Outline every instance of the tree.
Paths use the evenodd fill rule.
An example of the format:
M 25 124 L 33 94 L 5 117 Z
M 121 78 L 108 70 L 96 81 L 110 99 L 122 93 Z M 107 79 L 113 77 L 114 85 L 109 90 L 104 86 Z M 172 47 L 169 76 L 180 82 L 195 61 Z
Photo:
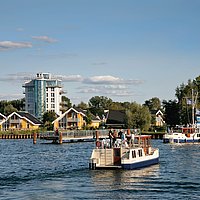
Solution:
M 112 102 L 112 103 L 109 108 L 109 109 L 114 110 L 124 110 L 125 108 L 125 104 L 120 102 Z
M 19 111 L 23 111 L 25 108 L 25 98 L 21 98 L 23 99 L 14 100 L 10 101 L 10 104 L 14 105 L 12 106 L 14 107 Z
M 57 117 L 56 113 L 53 111 L 47 111 L 49 112 L 45 112 L 43 116 L 43 120 L 42 120 L 44 125 L 47 129 L 48 130 L 53 130 L 53 124 L 52 123 Z
M 191 80 L 189 79 L 187 84 L 183 84 L 183 83 L 178 87 L 176 88 L 176 92 L 175 94 L 178 100 L 178 105 L 179 113 L 178 111 L 179 117 L 179 123 L 185 125 L 191 123 L 192 123 L 192 105 L 190 104 L 188 104 L 188 100 L 192 100 L 192 90 L 194 94 L 196 97 L 196 95 L 200 93 L 200 76 L 199 76 L 193 80 Z M 200 98 L 199 95 L 198 95 L 196 104 L 196 108 L 199 108 L 200 106 L 199 102 Z
M 4 114 L 7 115 L 12 114 L 10 113 L 15 112 L 19 111 L 15 108 L 14 108 L 12 104 L 8 104 L 8 105 L 4 107 Z
M 135 102 L 134 102 L 130 104 L 128 109 L 126 109 L 126 124 L 127 128 L 140 128 L 142 130 L 148 130 L 150 126 L 151 120 L 151 115 L 148 108 L 146 106 L 138 104 Z
M 7 115 L 7 114 L 12 112 L 15 111 L 22 111 L 24 110 L 25 102 L 25 98 L 23 98 L 21 99 L 9 101 L 4 100 L 0 101 L 0 113 Z
M 63 113 L 67 110 L 72 106 L 72 104 L 69 98 L 65 96 L 62 96 L 62 100 L 61 98 L 62 102 L 60 104 L 62 113 Z
M 163 106 L 165 113 L 165 117 L 167 125 L 172 126 L 170 127 L 175 127 L 175 126 L 180 124 L 179 104 L 178 104 L 176 100 L 171 101 L 173 100 L 168 101 L 164 100 L 166 101 L 163 101 Z
M 87 104 L 82 101 L 76 106 L 79 108 L 84 109 L 82 110 L 87 110 L 88 108 L 88 104 Z
M 150 111 L 157 110 L 161 109 L 161 102 L 159 98 L 155 97 L 152 98 L 148 100 L 146 100 L 144 105 L 148 107 Z
M 90 99 L 88 105 L 89 103 L 89 108 L 92 114 L 96 116 L 96 115 L 101 116 L 104 114 L 104 110 L 107 109 L 109 109 L 112 103 L 112 100 L 109 98 L 102 96 L 97 96 L 93 97 Z

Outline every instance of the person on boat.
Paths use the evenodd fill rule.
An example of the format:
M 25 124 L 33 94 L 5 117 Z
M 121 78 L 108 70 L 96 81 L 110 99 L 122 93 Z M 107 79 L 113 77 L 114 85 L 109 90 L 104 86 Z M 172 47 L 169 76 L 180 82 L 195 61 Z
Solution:
M 108 133 L 109 137 L 110 143 L 110 149 L 112 147 L 113 139 L 113 132 L 111 128 L 109 131 L 109 135 Z
M 122 136 L 123 132 L 121 128 L 120 131 L 118 133 L 118 138 L 121 139 L 122 139 Z
M 127 132 L 126 137 L 128 146 L 130 146 L 131 140 L 131 136 L 130 129 L 128 129 Z
M 114 130 L 113 135 L 113 147 L 115 145 L 116 141 L 117 137 L 118 139 L 118 134 L 116 130 Z

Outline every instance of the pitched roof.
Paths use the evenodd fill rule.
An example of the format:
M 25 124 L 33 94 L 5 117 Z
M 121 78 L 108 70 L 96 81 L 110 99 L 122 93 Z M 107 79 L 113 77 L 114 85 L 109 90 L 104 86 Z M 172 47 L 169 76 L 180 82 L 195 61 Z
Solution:
M 71 111 L 75 111 L 74 112 L 82 114 L 83 116 L 87 116 L 86 115 L 83 111 L 83 110 L 79 108 L 79 109 L 71 107 L 72 108 L 70 108 L 62 114 L 52 122 L 52 124 L 56 121 L 60 120 L 61 119 L 68 113 Z
M 152 115 L 156 115 L 160 114 L 163 115 L 162 111 L 160 110 L 152 110 L 150 111 Z
M 6 116 L 1 113 L 0 114 L 0 120 L 3 119 L 1 120 L 6 119 Z
M 125 125 L 125 115 L 126 117 L 125 112 L 124 110 L 110 110 L 108 113 L 106 123 L 106 125 L 121 125 L 121 126 Z
M 17 111 L 19 112 L 14 112 L 10 114 L 7 118 L 8 119 L 15 114 L 19 117 L 22 118 L 26 119 L 26 120 L 35 125 L 40 125 L 43 123 L 35 117 L 29 113 L 24 111 Z
M 16 112 L 23 117 L 27 118 L 28 119 L 34 123 L 34 124 L 38 124 L 38 125 L 42 124 L 42 122 L 34 116 L 27 112 L 23 111 L 18 111 L 20 112 Z

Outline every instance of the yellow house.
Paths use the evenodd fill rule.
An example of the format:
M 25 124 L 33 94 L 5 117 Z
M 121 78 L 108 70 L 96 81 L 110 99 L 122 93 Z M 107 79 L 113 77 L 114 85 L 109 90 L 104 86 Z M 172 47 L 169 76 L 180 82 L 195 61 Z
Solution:
M 153 125 L 156 126 L 160 127 L 164 126 L 165 122 L 163 118 L 164 115 L 163 114 L 161 111 L 162 110 L 157 110 L 156 112 L 155 110 L 151 112 L 153 119 L 155 119 L 155 121 Z
M 92 114 L 92 119 L 90 124 L 88 124 L 88 127 L 96 129 L 98 129 L 101 121 L 100 118 L 93 115 Z
M 6 130 L 5 129 L 6 116 L 4 116 L 4 115 L 0 113 L 0 131 Z
M 82 129 L 82 127 L 86 125 L 85 116 L 86 118 L 86 116 L 82 109 L 75 108 L 71 108 L 69 109 L 59 117 L 52 122 L 53 126 L 54 126 L 54 130 L 59 129 L 63 130 L 70 129 Z
M 16 130 L 34 130 L 38 129 L 42 122 L 40 121 L 35 117 L 29 113 L 27 112 L 13 112 L 7 117 L 6 122 L 6 130 L 11 130 L 9 129 Z

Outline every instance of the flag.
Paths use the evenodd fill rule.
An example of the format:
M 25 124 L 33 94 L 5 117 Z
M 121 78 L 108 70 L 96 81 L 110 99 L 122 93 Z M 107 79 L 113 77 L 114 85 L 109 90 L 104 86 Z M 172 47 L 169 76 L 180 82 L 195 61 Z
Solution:
M 187 105 L 192 105 L 192 100 L 191 99 L 187 99 Z
M 196 115 L 200 115 L 200 109 L 196 109 Z

